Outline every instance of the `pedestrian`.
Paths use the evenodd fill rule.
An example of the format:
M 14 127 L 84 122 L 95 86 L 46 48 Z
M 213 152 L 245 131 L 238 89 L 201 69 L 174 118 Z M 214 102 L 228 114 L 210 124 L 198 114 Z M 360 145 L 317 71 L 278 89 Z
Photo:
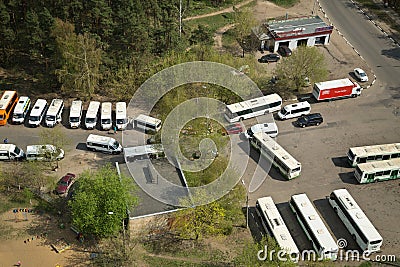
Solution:
M 14 265 L 17 266 L 21 266 L 21 261 L 19 261 Z
M 114 134 L 118 133 L 117 132 L 117 128 L 114 124 L 114 129 L 113 127 L 114 131 Z
M 8 138 L 7 137 L 3 140 L 4 144 L 8 144 Z

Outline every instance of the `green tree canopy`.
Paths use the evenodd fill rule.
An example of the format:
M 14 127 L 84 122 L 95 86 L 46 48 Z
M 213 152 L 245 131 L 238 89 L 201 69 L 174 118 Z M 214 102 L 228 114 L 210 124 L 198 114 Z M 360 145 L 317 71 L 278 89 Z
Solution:
M 122 175 L 121 180 L 116 171 L 109 164 L 96 171 L 87 171 L 80 175 L 77 188 L 73 200 L 70 200 L 69 205 L 71 209 L 73 223 L 82 233 L 102 237 L 110 236 L 115 234 L 121 229 L 123 220 L 127 217 L 127 208 L 137 204 L 137 197 L 133 195 L 134 186 L 131 179 Z

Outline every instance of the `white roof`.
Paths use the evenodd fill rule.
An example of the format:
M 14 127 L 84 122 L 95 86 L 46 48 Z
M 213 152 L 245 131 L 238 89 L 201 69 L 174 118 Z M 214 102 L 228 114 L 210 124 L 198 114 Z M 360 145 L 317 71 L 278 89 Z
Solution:
M 271 122 L 273 123 L 254 124 L 256 125 L 251 126 L 251 130 L 253 133 L 264 132 L 273 131 L 277 131 L 278 129 L 278 128 L 275 122 Z
M 280 101 L 282 101 L 282 98 L 277 94 L 272 94 L 268 95 L 245 101 L 229 105 L 227 105 L 227 109 L 230 110 L 231 113 L 235 113 L 239 111 L 257 107 L 262 106 L 266 104 L 275 102 Z
M 28 154 L 37 153 L 41 151 L 39 150 L 44 150 L 55 151 L 56 149 L 57 148 L 53 145 L 52 145 L 46 144 L 48 145 L 28 145 L 27 147 L 26 154 Z
M 348 78 L 344 78 L 346 79 L 341 79 L 328 81 L 316 83 L 314 84 L 321 90 L 322 90 L 334 88 L 348 86 L 352 86 L 355 84 Z
M 368 146 L 354 147 L 350 148 L 351 153 L 356 156 L 359 157 L 366 157 L 370 155 L 383 155 L 387 154 L 400 153 L 400 143 L 394 143 L 392 144 L 388 144 L 376 145 Z
M 125 119 L 126 117 L 126 103 L 124 102 L 117 102 L 116 105 L 116 119 Z
M 61 108 L 62 108 L 63 104 L 63 100 L 61 99 L 53 99 L 47 111 L 47 115 L 49 115 L 56 116 Z
M 110 102 L 104 102 L 102 103 L 101 112 L 101 116 L 111 116 L 112 107 L 112 103 Z
M 400 169 L 400 158 L 395 158 L 393 159 L 381 161 L 375 161 L 364 163 L 358 164 L 357 167 L 361 172 L 372 173 L 370 172 L 386 171 L 394 169 Z
M 102 143 L 107 144 L 112 143 L 116 141 L 115 139 L 110 137 L 97 135 L 93 134 L 90 134 L 87 139 L 87 142 L 91 142 Z
M 141 121 L 147 123 L 145 124 L 150 124 L 157 125 L 162 122 L 160 121 L 162 120 L 145 115 L 141 114 L 135 119 L 137 121 Z
M 304 108 L 306 107 L 311 108 L 310 104 L 306 101 L 302 101 L 304 102 L 293 103 L 295 104 L 286 105 L 284 108 L 285 110 L 290 111 L 294 109 Z
M 46 106 L 47 105 L 47 101 L 43 99 L 37 99 L 34 106 L 31 111 L 30 116 L 40 116 L 42 114 L 43 110 Z
M 160 153 L 164 151 L 163 148 L 162 144 L 156 144 L 152 145 L 148 145 L 132 147 L 128 147 L 124 148 L 124 153 L 125 157 L 132 157 L 150 154 L 155 154 Z
M 14 114 L 20 114 L 24 112 L 24 108 L 26 104 L 29 99 L 30 98 L 26 96 L 22 96 L 20 97 L 19 98 L 18 103 L 16 105 L 14 109 Z
M 342 204 L 346 209 L 351 217 L 356 222 L 360 229 L 367 238 L 367 239 L 371 241 L 382 240 L 381 236 L 362 210 L 357 203 L 346 189 L 340 189 L 332 191 L 337 197 Z
M 258 132 L 253 135 L 253 137 L 260 141 L 262 148 L 267 150 L 271 152 L 279 159 L 286 164 L 288 168 L 293 169 L 298 168 L 296 167 L 301 167 L 301 163 L 299 162 L 285 150 L 273 139 L 267 134 L 263 132 Z
M 97 115 L 100 105 L 100 102 L 96 101 L 91 101 L 89 104 L 88 110 L 86 116 L 87 117 L 93 116 L 93 117 Z
M 338 250 L 337 244 L 329 232 L 327 228 L 306 194 L 298 194 L 291 197 L 296 204 L 296 205 L 301 212 L 306 221 L 314 235 L 318 240 L 321 246 L 326 251 Z
M 11 144 L 0 144 L 0 151 L 14 151 L 16 146 L 17 145 Z
M 16 91 L 5 91 L 2 96 L 0 100 L 0 109 L 5 109 L 8 105 L 8 104 L 12 98 L 13 95 L 16 94 Z
M 271 229 L 273 235 L 281 248 L 288 250 L 289 253 L 297 253 L 298 255 L 299 251 L 291 235 L 276 206 L 271 197 L 264 197 L 257 200 L 258 204 L 261 208 L 264 218 L 266 219 L 270 229 Z
M 71 103 L 70 113 L 70 117 L 79 117 L 81 115 L 82 105 L 82 101 L 80 100 L 76 100 Z

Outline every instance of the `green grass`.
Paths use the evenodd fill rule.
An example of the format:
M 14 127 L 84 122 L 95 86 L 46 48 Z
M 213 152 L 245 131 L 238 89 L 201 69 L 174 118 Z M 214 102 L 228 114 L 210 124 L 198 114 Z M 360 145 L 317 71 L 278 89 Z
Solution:
M 184 22 L 184 26 L 190 29 L 189 32 L 197 27 L 199 24 L 207 26 L 213 34 L 216 30 L 228 24 L 234 23 L 233 22 L 233 14 L 231 13 L 223 13 L 225 14 L 221 14 L 213 16 L 188 21 Z
M 200 262 L 195 262 L 187 261 L 176 259 L 167 259 L 163 257 L 155 257 L 145 256 L 144 258 L 145 262 L 151 266 L 175 267 L 207 267 L 222 266 L 219 264 L 215 264 Z
M 382 9 L 382 7 L 378 5 L 372 0 L 356 0 L 361 6 L 362 8 L 366 8 L 371 12 L 380 20 L 388 24 L 392 28 L 397 31 L 400 32 L 400 27 L 396 22 L 396 21 L 386 14 L 386 9 Z M 400 15 L 399 10 L 395 11 Z
M 284 7 L 286 8 L 291 7 L 298 3 L 300 1 L 298 0 L 271 0 L 269 1 L 279 6 Z
M 227 0 L 229 1 L 224 1 L 220 6 L 216 7 L 206 2 L 210 2 L 208 1 L 191 1 L 189 9 L 187 9 L 186 17 L 190 17 L 198 15 L 206 14 L 221 10 L 227 8 L 231 7 L 245 0 Z

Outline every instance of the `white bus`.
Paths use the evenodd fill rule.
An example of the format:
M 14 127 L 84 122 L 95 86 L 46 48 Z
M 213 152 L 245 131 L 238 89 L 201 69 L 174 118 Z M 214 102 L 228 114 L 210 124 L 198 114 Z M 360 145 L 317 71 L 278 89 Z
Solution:
M 124 102 L 117 102 L 116 105 L 116 126 L 118 130 L 125 130 L 128 124 L 127 112 L 126 103 Z
M 81 123 L 82 107 L 82 101 L 80 100 L 76 100 L 71 103 L 69 119 L 70 127 L 73 128 L 79 128 Z
M 337 244 L 329 232 L 327 228 L 313 205 L 305 193 L 301 194 L 293 195 L 289 203 L 290 207 L 295 215 L 312 246 L 321 258 L 336 260 L 338 252 L 338 248 Z
M 48 109 L 46 114 L 45 123 L 47 127 L 54 127 L 57 123 L 61 122 L 62 118 L 62 114 L 64 106 L 63 100 L 61 99 L 53 99 Z
M 350 233 L 352 237 L 357 243 L 363 251 L 376 252 L 380 250 L 383 241 L 381 236 L 376 229 L 350 194 L 346 189 L 339 189 L 333 191 L 330 195 L 329 202 L 332 207 L 346 227 Z
M 394 158 L 400 158 L 400 143 L 393 143 L 391 144 L 376 145 L 368 146 L 354 147 L 350 148 L 347 154 L 350 165 L 354 167 L 359 164 L 368 162 L 372 161 L 387 160 Z
M 103 102 L 101 106 L 101 128 L 104 130 L 110 130 L 112 127 L 112 103 L 110 102 Z
M 55 160 L 59 161 L 59 160 L 63 159 L 65 154 L 63 149 L 55 147 L 54 145 L 47 144 L 45 145 L 28 145 L 26 151 L 26 159 L 29 161 L 55 161 Z
M 138 117 L 133 120 L 133 124 L 135 128 L 138 128 L 144 131 L 157 132 L 161 129 L 161 120 L 145 115 L 141 114 Z
M 47 106 L 48 105 L 46 100 L 42 99 L 37 99 L 30 113 L 29 120 L 28 122 L 30 127 L 36 127 L 40 126 L 41 121 L 42 121 L 44 116 L 46 112 Z
M 354 174 L 359 183 L 363 184 L 364 183 L 370 183 L 378 181 L 391 180 L 400 178 L 400 158 L 397 158 L 389 160 L 370 162 L 357 165 Z
M 272 163 L 281 173 L 285 177 L 290 180 L 299 176 L 301 172 L 301 163 L 295 159 L 276 142 L 267 134 L 263 132 L 259 132 L 254 134 L 250 141 L 251 145 L 260 152 L 260 154 Z
M 270 137 L 275 138 L 278 134 L 278 128 L 275 122 L 271 122 L 273 123 L 268 123 L 258 124 L 251 126 L 244 134 L 247 139 L 250 139 L 254 134 L 259 132 L 263 132 L 269 135 Z
M 284 106 L 277 114 L 280 119 L 283 120 L 299 117 L 303 115 L 305 115 L 310 114 L 311 110 L 311 106 L 310 105 L 307 101 L 302 101 L 304 102 L 301 102 Z
M 266 114 L 267 113 L 271 113 L 275 111 L 279 111 L 281 109 L 282 99 L 278 94 L 271 94 L 265 96 L 245 101 L 229 105 L 226 106 L 225 115 L 226 120 L 230 122 L 230 123 L 235 122 L 242 120 L 247 119 Z
M 256 211 L 262 222 L 263 227 L 267 233 L 271 233 L 274 238 L 275 238 L 281 249 L 286 250 L 289 255 L 291 255 L 291 258 L 298 258 L 299 254 L 299 251 L 291 235 L 276 206 L 271 197 L 265 197 L 259 198 L 256 202 Z
M 24 123 L 26 117 L 29 111 L 31 105 L 31 101 L 29 97 L 25 96 L 21 96 L 18 101 L 14 109 L 12 121 L 15 124 L 20 124 Z
M 85 119 L 85 125 L 86 129 L 94 129 L 96 126 L 98 118 L 98 113 L 100 105 L 100 102 L 96 101 L 91 101 L 88 108 Z
M 105 136 L 90 134 L 87 139 L 86 144 L 86 145 L 89 150 L 96 151 L 100 151 L 106 153 L 114 154 L 118 154 L 122 152 L 123 149 L 120 143 L 113 138 Z

